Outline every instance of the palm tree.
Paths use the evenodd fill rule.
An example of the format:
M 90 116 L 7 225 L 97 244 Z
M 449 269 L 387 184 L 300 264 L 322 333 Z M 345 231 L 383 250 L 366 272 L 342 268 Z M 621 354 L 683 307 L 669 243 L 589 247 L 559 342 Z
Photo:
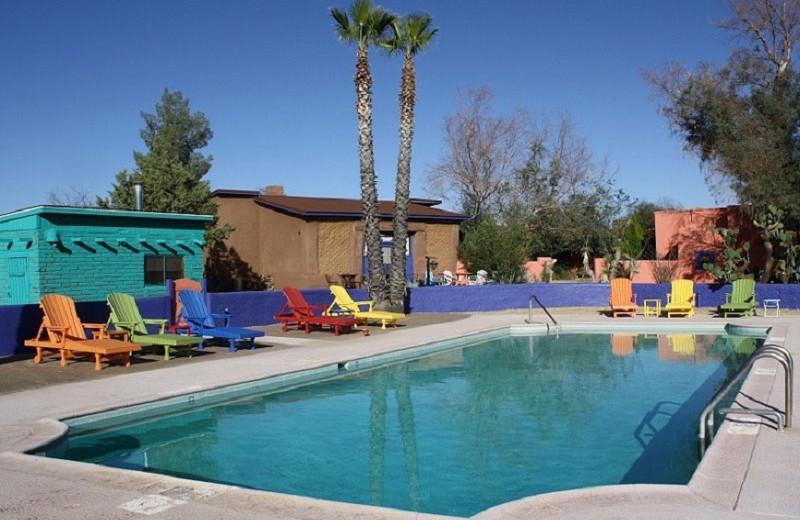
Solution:
M 403 53 L 404 61 L 399 98 L 400 112 L 399 147 L 397 167 L 395 205 L 393 220 L 393 247 L 391 260 L 390 293 L 389 297 L 392 307 L 403 308 L 406 286 L 406 245 L 408 234 L 408 213 L 411 167 L 411 153 L 414 128 L 415 86 L 415 73 L 414 58 L 417 53 L 426 48 L 438 30 L 430 27 L 432 20 L 428 13 L 421 13 L 395 19 L 392 25 L 392 36 L 381 45 L 391 52 Z
M 369 290 L 372 298 L 379 304 L 386 300 L 386 282 L 381 251 L 380 222 L 374 161 L 372 126 L 372 107 L 371 88 L 372 84 L 368 56 L 368 47 L 382 40 L 386 31 L 394 20 L 394 16 L 377 6 L 373 5 L 371 0 L 355 0 L 347 12 L 332 7 L 329 12 L 335 21 L 335 31 L 340 40 L 348 44 L 357 44 L 356 74 L 354 80 L 356 88 L 359 137 L 359 150 L 362 208 L 365 230 L 364 241 L 366 246 L 368 261 Z

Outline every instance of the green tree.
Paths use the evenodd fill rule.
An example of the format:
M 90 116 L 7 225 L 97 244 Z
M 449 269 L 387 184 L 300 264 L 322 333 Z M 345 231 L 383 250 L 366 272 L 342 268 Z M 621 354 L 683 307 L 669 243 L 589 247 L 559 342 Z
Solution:
M 681 64 L 673 64 L 662 72 L 647 74 L 645 78 L 658 89 L 665 101 L 661 109 L 675 133 L 684 141 L 686 150 L 698 156 L 706 170 L 706 179 L 712 189 L 723 193 L 732 192 L 741 203 L 761 206 L 771 203 L 785 209 L 790 227 L 797 230 L 800 223 L 800 200 L 795 195 L 800 189 L 800 79 L 792 64 L 793 50 L 800 38 L 800 2 L 773 0 L 730 0 L 731 16 L 719 25 L 734 35 L 743 45 L 734 49 L 727 63 L 718 69 L 707 64 L 700 64 L 696 71 L 687 71 Z
M 392 25 L 392 36 L 384 42 L 384 47 L 391 52 L 402 53 L 404 58 L 399 98 L 400 112 L 399 146 L 395 192 L 395 206 L 393 218 L 393 248 L 392 252 L 389 297 L 392 307 L 402 309 L 406 290 L 406 243 L 408 235 L 408 211 L 410 187 L 412 146 L 414 127 L 414 114 L 416 94 L 416 79 L 414 57 L 428 46 L 438 29 L 431 27 L 432 20 L 430 14 L 422 13 L 395 19 Z
M 529 257 L 548 256 L 558 258 L 560 266 L 567 268 L 582 263 L 584 251 L 600 255 L 613 251 L 621 234 L 622 219 L 630 205 L 629 197 L 615 186 L 613 175 L 609 173 L 607 161 L 596 161 L 585 139 L 577 135 L 571 119 L 565 115 L 556 126 L 544 121 L 534 132 L 525 163 L 516 169 L 507 189 L 505 208 L 524 216 L 527 220 Z
M 621 253 L 626 256 L 631 260 L 636 260 L 640 259 L 644 250 L 644 231 L 635 214 L 629 218 L 628 223 L 623 232 L 623 237 L 620 246 Z
M 179 91 L 171 92 L 166 88 L 154 114 L 141 113 L 146 126 L 139 132 L 147 147 L 147 153 L 134 152 L 134 159 L 137 166 L 133 172 L 120 171 L 107 198 L 98 198 L 98 206 L 119 209 L 134 209 L 133 184 L 141 183 L 144 190 L 143 210 L 148 211 L 178 213 L 215 214 L 216 204 L 211 200 L 209 183 L 203 179 L 210 169 L 212 158 L 197 151 L 205 147 L 213 136 L 209 122 L 202 112 L 191 113 L 188 99 Z
M 330 13 L 335 22 L 335 31 L 341 42 L 357 45 L 356 73 L 354 80 L 356 89 L 359 142 L 359 151 L 362 209 L 365 231 L 364 240 L 367 252 L 368 264 L 368 285 L 371 296 L 379 307 L 387 305 L 386 280 L 381 249 L 380 221 L 374 160 L 372 125 L 372 80 L 368 56 L 368 48 L 382 40 L 394 18 L 391 14 L 376 6 L 369 0 L 354 0 L 347 13 L 337 8 L 331 8 Z
M 458 255 L 464 262 L 468 270 L 475 272 L 480 269 L 486 270 L 493 279 L 501 283 L 517 283 L 524 282 L 523 265 L 526 259 L 526 232 L 524 222 L 520 219 L 515 219 L 503 224 L 498 223 L 491 215 L 485 215 L 466 227 L 463 240 L 458 248 Z
M 643 248 L 642 259 L 647 260 L 657 260 L 656 255 L 655 212 L 661 211 L 678 209 L 680 206 L 675 202 L 666 198 L 660 199 L 655 202 L 641 201 L 635 203 L 630 212 L 630 217 L 635 217 L 641 226 L 643 233 Z

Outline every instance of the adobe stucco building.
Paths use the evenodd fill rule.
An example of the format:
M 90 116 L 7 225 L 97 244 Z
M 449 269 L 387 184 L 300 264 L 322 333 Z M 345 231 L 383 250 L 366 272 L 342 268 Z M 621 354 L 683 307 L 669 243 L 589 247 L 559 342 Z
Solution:
M 739 229 L 738 246 L 747 241 L 750 245 L 750 255 L 751 265 L 763 265 L 765 253 L 759 235 L 758 229 L 754 226 L 752 218 L 737 205 L 718 208 L 697 208 L 655 211 L 656 255 L 658 259 L 676 260 L 677 264 L 676 278 L 691 279 L 697 282 L 711 283 L 715 278 L 703 268 L 704 261 L 717 262 L 724 247 L 723 239 L 711 230 L 712 227 L 734 228 Z
M 212 193 L 218 208 L 219 225 L 232 224 L 235 230 L 226 242 L 227 252 L 237 258 L 257 275 L 270 275 L 278 289 L 289 286 L 304 288 L 327 286 L 326 275 L 335 278 L 343 274 L 361 276 L 365 271 L 361 200 L 287 196 L 281 186 L 269 186 L 264 194 L 254 191 L 219 189 Z M 459 238 L 459 224 L 468 217 L 434 207 L 441 201 L 412 198 L 409 207 L 409 234 L 407 270 L 409 279 L 423 279 L 426 267 L 426 257 L 434 257 L 438 265 L 437 274 L 446 269 L 454 270 L 457 262 L 456 251 Z M 391 244 L 393 202 L 381 201 L 379 207 L 385 260 Z
M 727 207 L 709 208 L 694 208 L 656 211 L 654 217 L 656 240 L 656 260 L 637 260 L 637 271 L 632 274 L 632 282 L 637 283 L 654 283 L 659 281 L 656 272 L 657 264 L 670 267 L 667 273 L 671 279 L 688 279 L 701 283 L 715 283 L 713 275 L 703 267 L 705 262 L 718 263 L 725 246 L 721 236 L 713 232 L 712 228 L 727 228 L 740 230 L 736 247 L 741 247 L 745 243 L 749 243 L 750 265 L 763 265 L 766 253 L 752 218 L 741 206 L 732 205 Z M 605 258 L 595 258 L 595 273 L 598 280 L 606 268 Z

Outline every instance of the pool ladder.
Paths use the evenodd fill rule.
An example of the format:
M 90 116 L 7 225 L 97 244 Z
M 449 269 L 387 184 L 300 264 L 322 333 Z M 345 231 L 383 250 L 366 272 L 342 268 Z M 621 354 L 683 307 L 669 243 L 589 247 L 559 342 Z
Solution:
M 533 323 L 532 317 L 533 309 L 533 303 L 534 301 L 539 305 L 549 318 L 552 322 L 557 332 L 560 328 L 560 325 L 541 302 L 535 294 L 533 294 L 529 297 L 528 304 L 528 317 L 524 322 L 529 324 Z M 550 323 L 546 324 L 548 333 L 550 332 Z
M 699 433 L 701 459 L 705 453 L 706 447 L 706 430 L 710 440 L 713 435 L 714 425 L 714 416 L 713 411 L 722 399 L 750 370 L 756 361 L 766 358 L 775 359 L 783 366 L 785 379 L 785 411 L 783 415 L 777 410 L 769 408 L 756 409 L 752 408 L 722 408 L 718 410 L 722 415 L 729 414 L 769 415 L 775 417 L 778 431 L 782 431 L 784 427 L 792 428 L 792 401 L 794 365 L 792 356 L 785 347 L 776 345 L 764 345 L 753 353 L 744 364 L 734 375 L 727 384 L 716 393 L 700 416 Z

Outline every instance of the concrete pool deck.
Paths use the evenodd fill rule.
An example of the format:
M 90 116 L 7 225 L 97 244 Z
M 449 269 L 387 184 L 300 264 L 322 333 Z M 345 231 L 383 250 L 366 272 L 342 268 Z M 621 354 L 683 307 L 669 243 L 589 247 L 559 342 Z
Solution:
M 259 343 L 273 347 L 216 356 L 209 362 L 156 363 L 151 370 L 108 372 L 102 377 L 50 385 L 0 395 L 0 518 L 126 519 L 143 517 L 198 520 L 224 518 L 239 519 L 384 518 L 388 519 L 445 518 L 438 516 L 258 491 L 23 454 L 61 435 L 66 428 L 58 420 L 351 360 L 460 336 L 523 324 L 524 312 L 463 315 L 465 319 L 405 327 L 366 336 L 356 334 L 334 338 L 332 334 L 283 335 L 273 327 Z M 607 486 L 536 496 L 494 507 L 473 517 L 482 520 L 537 518 L 655 519 L 800 518 L 800 425 L 778 433 L 770 420 L 741 415 L 724 424 L 688 486 L 652 485 Z M 737 402 L 743 406 L 784 408 L 783 375 L 776 362 L 761 359 L 748 377 Z M 725 321 L 704 315 L 689 319 L 641 318 L 609 318 L 593 313 L 558 314 L 557 319 L 566 325 L 584 324 L 613 325 L 674 326 L 719 324 Z M 771 318 L 758 317 L 726 320 L 747 325 L 772 327 L 769 343 L 786 345 L 796 360 L 800 351 L 800 318 L 797 314 Z M 67 370 L 91 371 L 91 363 L 74 363 Z M 33 367 L 40 372 L 55 371 L 57 362 Z M 793 395 L 798 402 L 800 383 L 795 381 Z M 544 327 L 544 317 L 538 312 L 534 321 Z M 0 378 L 9 366 L 0 365 Z

